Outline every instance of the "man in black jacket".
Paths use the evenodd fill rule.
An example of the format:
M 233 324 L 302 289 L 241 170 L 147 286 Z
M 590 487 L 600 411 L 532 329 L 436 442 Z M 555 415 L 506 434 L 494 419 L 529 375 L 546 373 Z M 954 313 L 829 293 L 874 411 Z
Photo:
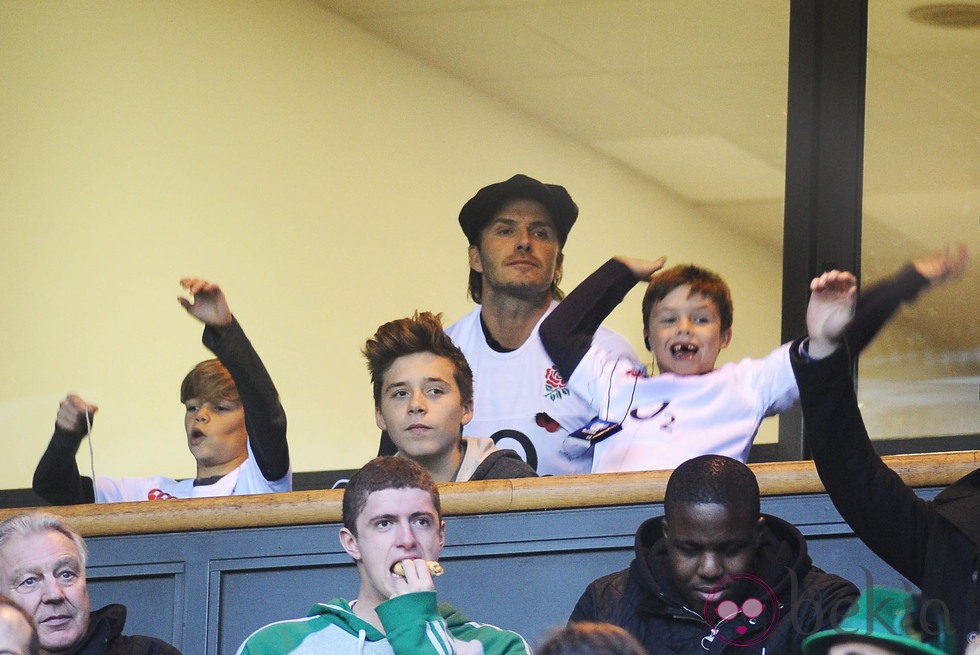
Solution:
M 180 655 L 179 651 L 169 644 L 151 637 L 122 635 L 127 609 L 115 603 L 91 613 L 86 581 L 87 550 L 83 539 L 56 516 L 41 512 L 14 515 L 0 523 L 0 591 L 10 597 L 30 614 L 36 623 L 42 655 L 57 653 L 67 655 Z
M 569 621 L 602 621 L 620 625 L 636 636 L 653 655 L 722 653 L 786 655 L 799 652 L 803 637 L 836 624 L 859 593 L 847 580 L 824 572 L 812 565 L 803 535 L 792 525 L 774 516 L 761 514 L 758 483 L 752 471 L 738 460 L 719 455 L 706 455 L 685 462 L 670 475 L 665 495 L 664 516 L 646 520 L 636 533 L 636 556 L 628 569 L 592 581 L 573 611 Z

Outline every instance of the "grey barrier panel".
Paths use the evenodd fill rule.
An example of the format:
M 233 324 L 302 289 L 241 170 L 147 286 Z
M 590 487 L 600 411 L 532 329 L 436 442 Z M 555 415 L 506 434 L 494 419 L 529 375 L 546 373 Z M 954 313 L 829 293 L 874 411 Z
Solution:
M 155 635 L 174 644 L 187 655 L 233 655 L 241 642 L 255 629 L 273 621 L 304 616 L 315 602 L 356 595 L 357 571 L 337 542 L 338 524 L 91 538 L 89 582 L 94 607 L 120 601 L 130 609 L 126 633 Z M 471 619 L 516 630 L 533 644 L 549 629 L 563 623 L 589 581 L 626 567 L 632 558 L 634 531 L 643 520 L 663 513 L 661 504 L 487 514 L 447 518 L 447 544 L 441 559 L 448 571 L 438 582 L 440 600 L 450 602 Z M 861 587 L 869 581 L 899 587 L 908 583 L 857 540 L 824 494 L 763 498 L 762 509 L 796 524 L 806 536 L 816 565 L 849 578 Z M 931 499 L 937 488 L 919 493 Z

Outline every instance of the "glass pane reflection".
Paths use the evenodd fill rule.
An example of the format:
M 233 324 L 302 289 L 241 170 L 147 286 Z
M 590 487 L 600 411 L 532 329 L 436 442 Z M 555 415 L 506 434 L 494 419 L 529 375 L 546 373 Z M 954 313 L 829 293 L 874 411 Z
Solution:
M 893 272 L 904 263 L 949 243 L 964 242 L 974 258 L 962 279 L 927 290 L 914 305 L 905 308 L 860 359 L 859 398 L 872 438 L 885 439 L 980 433 L 980 329 L 976 300 L 980 294 L 978 219 L 980 215 L 980 128 L 977 29 L 945 28 L 917 24 L 907 17 L 908 2 L 871 3 L 869 18 L 862 272 L 863 284 Z

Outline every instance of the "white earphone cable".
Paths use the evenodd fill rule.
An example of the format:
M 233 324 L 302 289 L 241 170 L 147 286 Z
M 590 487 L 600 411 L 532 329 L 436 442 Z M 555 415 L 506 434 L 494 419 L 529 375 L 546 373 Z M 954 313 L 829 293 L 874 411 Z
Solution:
M 85 416 L 88 441 L 88 445 L 90 458 L 90 466 L 92 481 L 94 498 L 96 503 L 99 503 L 98 494 L 98 486 L 96 482 L 96 478 L 94 462 L 94 449 L 92 441 L 92 427 L 90 415 L 87 406 L 85 409 Z

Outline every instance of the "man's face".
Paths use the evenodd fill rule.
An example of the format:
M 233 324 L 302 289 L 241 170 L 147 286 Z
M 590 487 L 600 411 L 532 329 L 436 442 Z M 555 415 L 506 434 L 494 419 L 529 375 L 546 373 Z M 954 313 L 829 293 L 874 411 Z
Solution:
M 700 294 L 690 295 L 690 285 L 685 284 L 676 288 L 651 307 L 645 336 L 661 373 L 671 372 L 680 375 L 698 375 L 712 371 L 721 350 L 729 345 L 732 330 L 722 331 L 718 308 L 710 298 Z
M 382 489 L 371 493 L 356 520 L 357 536 L 343 527 L 340 532 L 341 545 L 358 564 L 361 587 L 357 599 L 370 604 L 378 604 L 396 595 L 396 583 L 404 583 L 403 579 L 390 571 L 395 563 L 407 559 L 437 560 L 445 542 L 445 525 L 438 516 L 429 492 L 417 488 Z
M 3 583 L 2 591 L 25 609 L 35 620 L 42 650 L 53 652 L 68 649 L 82 639 L 88 627 L 90 607 L 85 575 L 77 549 L 72 540 L 54 529 L 27 535 L 13 535 L 0 549 L 0 577 Z
M 22 614 L 12 607 L 4 605 L 0 607 L 0 655 L 28 655 L 30 648 L 33 633 L 33 629 Z
M 221 400 L 214 403 L 197 398 L 188 398 L 185 403 L 185 425 L 188 447 L 200 466 L 212 468 L 217 466 L 221 475 L 229 472 L 238 466 L 247 456 L 247 437 L 243 408 L 240 402 L 228 400 Z
M 461 436 L 461 428 L 472 419 L 472 402 L 464 406 L 455 377 L 455 369 L 450 359 L 428 352 L 421 352 L 397 358 L 383 375 L 380 404 L 376 411 L 376 421 L 379 428 L 386 430 L 399 450 L 407 456 L 424 464 L 428 460 L 445 456 L 458 446 Z
M 482 230 L 478 244 L 469 247 L 470 267 L 483 275 L 483 295 L 496 292 L 524 299 L 533 299 L 550 290 L 552 284 L 560 276 L 562 255 L 557 231 L 544 206 L 539 202 L 527 199 L 519 199 L 506 203 Z
M 729 505 L 712 503 L 679 503 L 672 511 L 669 521 L 662 522 L 673 581 L 688 608 L 701 613 L 708 604 L 715 606 L 723 600 L 732 600 L 740 605 L 742 589 L 732 578 L 752 573 L 761 532 L 762 518 Z

